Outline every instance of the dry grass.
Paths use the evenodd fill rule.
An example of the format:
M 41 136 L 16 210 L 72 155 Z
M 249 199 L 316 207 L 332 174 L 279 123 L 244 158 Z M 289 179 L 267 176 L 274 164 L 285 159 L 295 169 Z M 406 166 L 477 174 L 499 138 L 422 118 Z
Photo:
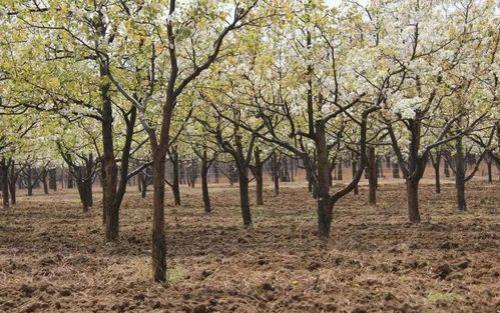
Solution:
M 140 199 L 134 190 L 126 198 L 121 215 L 121 241 L 115 244 L 104 243 L 99 208 L 88 214 L 81 214 L 76 193 L 64 191 L 48 196 L 20 197 L 20 204 L 10 211 L 0 213 L 0 311 L 11 312 L 106 312 L 353 312 L 493 312 L 500 308 L 499 206 L 500 186 L 474 182 L 468 189 L 469 213 L 459 213 L 454 210 L 452 185 L 445 185 L 441 195 L 434 195 L 432 186 L 422 186 L 421 198 L 423 222 L 419 225 L 407 224 L 403 186 L 391 183 L 380 187 L 378 207 L 371 207 L 366 204 L 366 191 L 363 186 L 360 197 L 349 196 L 337 205 L 331 241 L 325 246 L 316 240 L 314 203 L 302 185 L 285 187 L 282 196 L 276 198 L 266 189 L 266 205 L 252 208 L 255 227 L 243 230 L 238 204 L 237 187 L 218 186 L 212 189 L 214 212 L 210 216 L 203 213 L 198 190 L 184 190 L 184 206 L 175 208 L 170 206 L 167 215 L 169 283 L 164 285 L 150 282 L 150 267 L 151 199 Z

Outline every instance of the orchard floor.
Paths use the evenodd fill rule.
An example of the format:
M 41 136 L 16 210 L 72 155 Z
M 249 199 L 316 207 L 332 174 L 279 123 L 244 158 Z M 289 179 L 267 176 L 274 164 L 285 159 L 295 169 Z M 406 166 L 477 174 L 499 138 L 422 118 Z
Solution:
M 214 211 L 210 216 L 203 213 L 198 189 L 184 189 L 184 206 L 167 208 L 167 223 L 169 284 L 152 283 L 150 276 L 151 198 L 141 199 L 133 186 L 125 199 L 121 214 L 121 240 L 115 244 L 105 243 L 98 204 L 91 214 L 81 214 L 76 193 L 64 190 L 50 195 L 21 196 L 14 209 L 0 212 L 0 312 L 334 312 L 500 312 L 500 186 L 473 181 L 468 187 L 469 212 L 461 213 L 454 210 L 453 185 L 445 185 L 441 195 L 436 195 L 431 185 L 422 186 L 420 197 L 421 201 L 422 221 L 419 225 L 407 224 L 404 184 L 382 184 L 379 190 L 379 206 L 371 207 L 366 204 L 366 188 L 362 187 L 360 196 L 349 195 L 336 206 L 331 239 L 325 246 L 317 240 L 314 202 L 303 186 L 283 186 L 281 197 L 273 197 L 271 189 L 265 191 L 266 206 L 252 206 L 254 225 L 251 229 L 243 229 L 240 216 L 237 187 L 219 186 L 211 188 Z

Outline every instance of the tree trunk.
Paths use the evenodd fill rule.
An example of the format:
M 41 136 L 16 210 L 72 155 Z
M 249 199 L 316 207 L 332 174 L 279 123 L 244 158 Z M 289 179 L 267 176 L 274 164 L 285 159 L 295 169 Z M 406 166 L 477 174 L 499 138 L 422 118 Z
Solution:
M 492 160 L 490 159 L 488 160 L 486 160 L 487 168 L 487 175 L 488 183 L 490 183 L 490 185 L 493 181 L 492 170 Z
M 2 192 L 3 207 L 4 209 L 8 209 L 10 204 L 9 199 L 9 162 L 7 162 L 5 158 L 2 158 L 0 162 L 0 172 Z
M 263 180 L 263 166 L 262 162 L 260 158 L 260 150 L 257 148 L 255 148 L 254 153 L 255 163 L 254 174 L 256 182 L 256 204 L 259 205 L 264 205 L 263 194 L 264 185 Z
M 278 158 L 276 151 L 274 151 L 272 155 L 272 161 L 271 165 L 272 169 L 271 169 L 273 181 L 274 189 L 274 195 L 278 197 L 280 190 L 280 172 Z
M 239 166 L 238 170 L 239 178 L 240 203 L 243 221 L 244 226 L 252 226 L 252 220 L 250 208 L 249 191 L 248 168 L 240 166 Z
M 462 138 L 458 138 L 456 141 L 455 170 L 455 182 L 457 202 L 457 207 L 459 211 L 466 211 L 467 209 L 465 195 L 465 183 L 466 167 L 464 153 L 463 151 Z
M 326 133 L 325 124 L 321 121 L 316 121 L 316 130 L 315 143 L 317 151 L 317 204 L 318 226 L 318 233 L 320 238 L 325 239 L 329 237 L 332 218 L 333 206 L 330 200 L 330 184 L 331 180 L 330 176 L 331 172 L 331 165 L 329 159 L 326 138 Z
M 172 152 L 171 159 L 173 168 L 172 189 L 173 194 L 174 198 L 174 203 L 177 207 L 181 205 L 180 183 L 180 165 L 178 152 L 176 148 L 172 148 Z M 183 165 L 181 169 L 184 169 Z M 184 173 L 183 176 L 185 176 Z
M 67 180 L 67 188 L 69 189 L 73 189 L 74 187 L 74 181 L 72 176 L 68 173 Z
M 367 171 L 369 175 L 368 179 L 369 181 L 369 204 L 375 206 L 376 204 L 376 196 L 378 180 L 377 173 L 377 162 L 375 152 L 375 148 L 373 147 L 369 147 L 368 150 L 368 167 Z
M 337 179 L 341 181 L 343 180 L 343 162 L 341 158 L 339 158 L 338 163 L 337 175 Z
M 201 178 L 202 194 L 204 206 L 204 210 L 206 214 L 211 212 L 211 206 L 209 194 L 208 183 L 208 176 L 209 166 L 207 154 L 206 150 L 204 150 L 203 153 L 201 163 Z
M 438 195 L 439 194 L 441 193 L 440 178 L 440 171 L 441 155 L 438 153 L 437 157 L 436 155 L 436 160 L 433 161 L 433 166 L 435 173 L 435 191 Z
M 406 183 L 407 191 L 408 211 L 409 215 L 409 219 L 411 223 L 419 223 L 420 221 L 419 203 L 418 196 L 419 182 L 418 180 L 414 181 L 409 179 L 407 179 Z
M 392 165 L 392 174 L 393 178 L 398 179 L 400 178 L 399 168 L 399 164 L 397 162 L 393 162 Z
M 153 186 L 154 190 L 153 197 L 153 220 L 152 243 L 152 256 L 153 276 L 155 281 L 166 281 L 166 251 L 164 206 L 165 188 L 165 154 L 159 151 L 154 151 L 153 156 Z
M 354 177 L 357 171 L 357 161 L 353 156 L 351 163 L 352 172 L 352 176 Z M 354 194 L 357 195 L 359 194 L 359 188 L 357 184 L 354 189 Z
M 450 173 L 449 164 L 447 160 L 445 158 L 444 165 L 444 173 L 446 178 L 449 178 L 450 177 Z
M 27 183 L 28 196 L 32 196 L 33 194 L 33 189 L 32 174 L 32 170 L 31 165 L 28 165 L 27 170 L 26 185 Z
M 9 187 L 11 202 L 14 206 L 15 205 L 17 200 L 16 197 L 16 186 L 18 178 L 18 172 L 16 172 L 15 168 L 15 164 L 13 161 L 10 167 L 9 183 Z
M 219 182 L 220 173 L 219 172 L 219 165 L 217 160 L 215 160 L 213 164 L 213 168 L 215 183 L 218 184 Z
M 56 169 L 50 169 L 49 172 L 49 188 L 54 191 L 57 191 L 57 184 Z
M 141 196 L 142 198 L 146 198 L 148 186 L 148 177 L 146 173 L 143 173 L 140 178 L 139 186 L 140 184 L 141 186 Z
M 44 168 L 42 168 L 41 171 L 41 179 L 43 186 L 44 194 L 49 194 L 49 188 L 47 180 L 48 173 L 46 169 Z

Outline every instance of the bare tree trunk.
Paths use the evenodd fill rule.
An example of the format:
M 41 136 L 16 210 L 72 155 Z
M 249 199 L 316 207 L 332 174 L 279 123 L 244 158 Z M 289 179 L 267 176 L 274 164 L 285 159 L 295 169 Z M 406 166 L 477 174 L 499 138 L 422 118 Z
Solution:
M 0 172 L 2 192 L 3 207 L 4 209 L 8 209 L 10 204 L 9 199 L 9 162 L 3 157 L 0 161 Z
M 399 168 L 399 164 L 397 162 L 393 162 L 392 165 L 392 174 L 393 178 L 397 179 L 400 178 Z
M 49 188 L 54 191 L 57 191 L 57 184 L 56 169 L 54 168 L 49 170 Z
M 457 202 L 457 206 L 458 210 L 462 211 L 466 211 L 467 209 L 466 201 L 465 196 L 465 183 L 466 167 L 464 155 L 462 142 L 462 138 L 457 138 L 455 148 L 456 148 L 455 163 L 455 182 Z
M 449 162 L 445 159 L 444 164 L 444 173 L 446 178 L 449 178 L 450 176 Z
M 435 160 L 432 161 L 433 169 L 434 167 L 435 177 L 435 191 L 438 195 L 439 194 L 441 193 L 440 176 L 440 168 L 441 158 L 441 154 L 439 151 L 436 155 Z
M 326 140 L 326 131 L 324 123 L 321 121 L 316 122 L 316 131 L 315 142 L 317 150 L 317 169 L 318 173 L 317 182 L 317 205 L 318 225 L 319 237 L 325 239 L 329 237 L 331 224 L 333 215 L 333 207 L 330 201 L 330 184 L 331 180 L 330 176 L 331 172 L 331 168 L 328 154 L 328 150 Z
M 243 221 L 244 226 L 252 226 L 252 220 L 250 208 L 249 191 L 248 168 L 238 168 L 239 178 L 240 203 Z
M 263 164 L 260 157 L 260 150 L 257 148 L 255 148 L 254 153 L 255 164 L 253 172 L 256 182 L 256 204 L 259 205 L 264 205 L 263 194 L 264 183 L 263 182 Z
M 271 163 L 272 171 L 271 169 L 274 185 L 274 192 L 275 196 L 278 196 L 280 191 L 280 171 L 277 153 L 274 151 L 272 155 L 272 165 Z
M 352 176 L 354 177 L 357 171 L 357 160 L 353 157 L 351 162 Z M 355 195 L 358 195 L 359 193 L 359 189 L 358 185 L 356 185 L 353 191 Z
M 154 161 L 153 162 L 153 186 L 154 190 L 153 197 L 153 220 L 152 243 L 152 257 L 153 275 L 155 281 L 166 281 L 166 254 L 165 227 L 165 220 L 164 216 L 165 212 L 164 208 L 165 186 L 165 154 L 159 151 L 154 151 L 153 154 Z
M 210 213 L 211 211 L 211 206 L 209 194 L 208 183 L 208 177 L 209 165 L 207 153 L 206 149 L 205 148 L 202 155 L 201 166 L 201 179 L 202 193 L 205 213 Z
M 48 172 L 45 167 L 42 167 L 41 172 L 40 179 L 42 182 L 43 186 L 44 194 L 49 194 L 49 188 L 47 180 Z
M 368 179 L 369 183 L 369 204 L 375 206 L 376 204 L 376 196 L 378 180 L 377 173 L 377 162 L 375 152 L 375 148 L 373 147 L 369 147 L 368 150 L 368 169 L 367 171 L 369 175 Z
M 11 202 L 14 206 L 15 205 L 17 200 L 16 197 L 16 186 L 18 178 L 19 172 L 16 172 L 15 168 L 15 164 L 13 160 L 10 167 L 9 182 L 9 187 Z
M 337 179 L 341 181 L 343 180 L 343 162 L 342 158 L 339 158 L 338 163 L 337 175 Z
M 32 169 L 31 165 L 29 165 L 27 166 L 26 177 L 26 181 L 28 193 L 27 194 L 28 196 L 32 196 L 33 194 L 33 190 L 32 173 Z
M 173 173 L 172 184 L 172 190 L 174 198 L 174 203 L 177 207 L 181 205 L 180 183 L 180 168 L 179 155 L 176 147 L 172 147 L 171 159 L 173 168 L 172 175 Z M 181 169 L 184 169 L 183 165 Z
M 218 184 L 219 182 L 220 175 L 219 170 L 219 165 L 217 159 L 215 162 L 214 160 L 213 167 L 215 183 Z
M 419 223 L 420 221 L 419 203 L 418 198 L 419 181 L 418 180 L 414 181 L 408 179 L 406 183 L 407 187 L 408 210 L 410 222 L 415 223 Z
M 488 183 L 490 183 L 490 185 L 493 181 L 492 170 L 492 161 L 491 157 L 487 159 L 486 158 L 487 170 L 487 175 Z

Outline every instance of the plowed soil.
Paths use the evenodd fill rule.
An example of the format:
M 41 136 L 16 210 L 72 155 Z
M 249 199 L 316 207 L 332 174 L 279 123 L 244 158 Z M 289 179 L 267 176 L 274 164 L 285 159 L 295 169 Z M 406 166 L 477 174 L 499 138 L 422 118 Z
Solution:
M 469 183 L 467 192 L 469 211 L 461 214 L 455 210 L 453 185 L 444 185 L 441 195 L 435 195 L 432 185 L 423 185 L 420 193 L 422 221 L 418 226 L 407 223 L 405 192 L 402 184 L 381 184 L 378 194 L 378 207 L 367 206 L 367 190 L 363 187 L 359 196 L 349 195 L 336 205 L 331 240 L 325 244 L 317 240 L 314 201 L 303 186 L 284 185 L 280 197 L 274 197 L 271 190 L 266 190 L 264 206 L 252 206 L 254 227 L 243 229 L 238 204 L 238 187 L 220 186 L 211 188 L 214 211 L 210 216 L 203 213 L 199 189 L 183 189 L 183 205 L 178 207 L 169 206 L 166 214 L 168 251 L 169 284 L 151 282 L 150 273 L 151 196 L 142 200 L 133 186 L 126 198 L 121 211 L 120 242 L 105 244 L 99 202 L 89 215 L 81 212 L 75 191 L 62 190 L 50 195 L 20 196 L 18 205 L 7 211 L 0 211 L 0 312 L 334 312 L 500 312 L 500 184 Z

